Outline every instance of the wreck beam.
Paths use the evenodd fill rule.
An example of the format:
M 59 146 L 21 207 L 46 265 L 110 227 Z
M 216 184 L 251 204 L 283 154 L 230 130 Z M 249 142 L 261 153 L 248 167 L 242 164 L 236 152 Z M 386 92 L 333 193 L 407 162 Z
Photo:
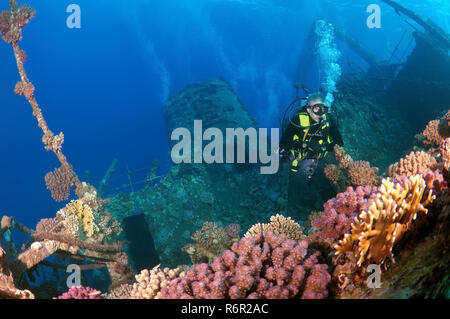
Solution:
M 396 2 L 391 0 L 381 0 L 385 3 L 394 8 L 397 13 L 402 13 L 413 20 L 424 28 L 428 33 L 439 41 L 444 47 L 444 49 L 450 49 L 450 37 L 446 34 L 444 30 L 433 24 L 424 20 L 418 15 L 414 12 L 402 6 Z

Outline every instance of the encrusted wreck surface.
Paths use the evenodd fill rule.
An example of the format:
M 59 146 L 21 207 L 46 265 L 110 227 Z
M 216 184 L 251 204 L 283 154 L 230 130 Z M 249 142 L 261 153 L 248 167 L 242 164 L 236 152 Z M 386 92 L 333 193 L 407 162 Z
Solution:
M 147 186 L 139 192 L 115 196 L 108 205 L 113 214 L 120 219 L 137 211 L 144 213 L 155 241 L 155 246 L 163 265 L 174 266 L 190 263 L 189 255 L 180 250 L 191 241 L 191 237 L 206 222 L 215 222 L 224 227 L 230 224 L 240 224 L 244 230 L 256 223 L 268 219 L 273 211 L 279 211 L 283 204 L 280 194 L 283 189 L 279 176 L 261 175 L 258 167 L 229 164 L 180 164 L 172 167 L 167 175 L 156 184 Z M 230 128 L 244 128 L 255 127 L 255 123 L 229 84 L 221 79 L 212 79 L 189 86 L 179 92 L 172 95 L 164 108 L 166 116 L 168 131 L 178 127 L 192 128 L 194 120 L 203 120 L 203 128 L 216 127 L 221 129 Z
M 342 76 L 338 86 L 338 91 L 333 109 L 336 113 L 339 129 L 343 137 L 345 150 L 356 160 L 369 161 L 371 165 L 380 168 L 380 173 L 384 172 L 391 163 L 395 162 L 407 152 L 414 139 L 414 132 L 412 127 L 404 118 L 404 114 L 392 106 L 392 101 L 386 99 L 384 90 L 376 90 L 377 81 L 366 74 L 356 73 L 347 73 Z
M 246 129 L 251 127 L 257 128 L 255 121 L 250 115 L 245 107 L 229 83 L 219 78 L 215 78 L 190 85 L 184 89 L 170 96 L 163 108 L 165 116 L 166 124 L 169 140 L 173 130 L 177 128 L 186 128 L 193 133 L 194 120 L 202 120 L 204 130 L 208 128 L 218 128 L 225 134 L 225 128 L 241 128 Z

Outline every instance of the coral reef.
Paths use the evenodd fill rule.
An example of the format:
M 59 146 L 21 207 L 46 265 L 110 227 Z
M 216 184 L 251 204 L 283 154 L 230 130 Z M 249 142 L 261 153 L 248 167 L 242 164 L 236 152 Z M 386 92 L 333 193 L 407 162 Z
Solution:
M 269 219 L 271 211 L 280 211 L 281 200 L 279 194 L 285 190 L 283 186 L 288 182 L 280 175 L 261 175 L 258 165 L 230 164 L 182 164 L 172 166 L 166 175 L 159 177 L 158 182 L 147 183 L 143 189 L 129 194 L 121 194 L 111 197 L 111 201 L 105 207 L 120 221 L 127 216 L 139 211 L 144 213 L 151 232 L 160 261 L 164 265 L 173 268 L 181 264 L 189 264 L 189 255 L 178 253 L 190 240 L 191 235 L 203 226 L 205 221 L 214 221 L 221 225 L 238 224 L 245 229 L 265 218 Z M 214 127 L 226 132 L 226 128 L 257 128 L 256 123 L 230 84 L 223 79 L 215 78 L 192 84 L 181 90 L 173 93 L 163 107 L 168 135 L 175 129 L 181 127 L 192 129 L 194 120 L 202 119 L 203 127 Z M 150 176 L 154 176 L 154 166 L 150 171 Z M 174 145 L 176 141 L 169 140 L 169 145 Z M 210 112 L 212 107 L 216 112 Z
M 106 299 L 134 299 L 133 294 L 132 296 L 133 285 L 131 284 L 124 284 L 119 286 L 112 290 L 107 294 Z
M 18 7 L 17 0 L 10 0 L 10 11 L 2 11 L 0 14 L 0 34 L 3 40 L 12 46 L 17 65 L 18 70 L 21 80 L 17 83 L 14 91 L 17 94 L 25 96 L 33 110 L 33 115 L 36 119 L 39 127 L 44 133 L 42 140 L 47 151 L 52 151 L 57 157 L 61 165 L 58 171 L 52 175 L 48 175 L 47 179 L 50 183 L 48 185 L 56 199 L 60 199 L 65 197 L 67 193 L 67 180 L 70 179 L 77 188 L 82 185 L 62 151 L 62 145 L 64 141 L 64 137 L 63 133 L 56 135 L 49 129 L 35 97 L 35 87 L 29 79 L 25 70 L 24 65 L 26 54 L 20 47 L 18 42 L 22 40 L 22 29 L 35 15 L 35 10 L 25 5 Z M 56 179 L 62 177 L 58 173 L 64 173 L 64 181 L 57 181 Z M 60 190 L 55 189 L 62 186 Z M 66 176 L 71 174 L 71 177 Z
M 421 135 L 427 152 L 414 152 L 389 167 L 388 175 L 392 178 L 381 181 L 376 167 L 371 167 L 368 161 L 353 161 L 352 157 L 366 159 L 385 169 L 404 152 L 404 144 L 391 142 L 408 138 L 408 126 L 395 111 L 384 107 L 362 90 L 353 90 L 359 75 L 345 76 L 336 88 L 341 74 L 337 59 L 339 53 L 333 44 L 333 26 L 318 20 L 315 30 L 319 39 L 317 49 L 325 68 L 324 86 L 328 91 L 327 100 L 330 104 L 335 94 L 337 112 L 347 149 L 335 146 L 336 164 L 326 165 L 325 174 L 339 190 L 347 189 L 325 203 L 323 212 L 312 213 L 308 222 L 310 235 L 306 237 L 302 226 L 289 217 L 271 215 L 269 224 L 256 223 L 270 216 L 268 212 L 281 211 L 283 184 L 278 177 L 262 177 L 257 169 L 232 165 L 181 165 L 172 167 L 167 175 L 156 177 L 154 166 L 143 190 L 117 196 L 109 203 L 101 198 L 107 181 L 102 181 L 99 194 L 93 186 L 80 181 L 62 151 L 65 134 L 50 131 L 35 97 L 35 88 L 28 78 L 24 66 L 26 54 L 19 46 L 23 27 L 35 16 L 35 11 L 27 6 L 18 7 L 16 0 L 10 0 L 10 10 L 0 12 L 0 35 L 13 49 L 20 77 L 14 89 L 15 94 L 26 97 L 43 134 L 42 141 L 46 150 L 54 152 L 61 165 L 45 176 L 46 185 L 55 201 L 68 200 L 73 184 L 77 197 L 58 212 L 55 218 L 42 219 L 32 231 L 6 215 L 1 220 L 0 236 L 6 252 L 0 247 L 0 298 L 34 298 L 24 277 L 33 278 L 33 273 L 41 264 L 56 269 L 65 269 L 65 265 L 46 260 L 49 256 L 61 257 L 60 261 L 80 260 L 80 270 L 107 268 L 111 281 L 110 292 L 105 296 L 90 287 L 73 287 L 57 299 L 92 299 L 225 298 L 296 298 L 357 297 L 361 298 L 396 297 L 449 297 L 449 274 L 448 238 L 450 209 L 449 183 L 450 141 L 449 135 L 450 111 L 442 119 L 431 121 Z M 191 127 L 193 119 L 202 118 L 208 127 L 256 127 L 255 123 L 229 84 L 219 79 L 212 79 L 189 87 L 171 97 L 164 107 L 169 132 L 176 127 Z M 121 231 L 119 220 L 138 211 L 144 211 L 164 265 L 182 265 L 188 256 L 178 253 L 190 237 L 195 243 L 183 247 L 193 262 L 209 261 L 192 267 L 162 268 L 158 266 L 134 276 L 122 243 L 116 240 Z M 371 262 L 385 265 L 383 286 L 376 291 L 363 288 L 366 265 Z M 16 229 L 31 236 L 21 249 L 16 249 L 10 234 Z M 240 225 L 246 229 L 253 224 L 243 238 L 239 240 Z M 327 254 L 333 246 L 337 254 L 332 258 Z M 387 268 L 388 260 L 394 263 L 394 252 L 397 263 Z M 114 170 L 114 163 L 106 175 Z
M 53 298 L 56 299 L 102 299 L 101 294 L 101 292 L 92 288 L 88 287 L 80 286 L 74 286 L 69 289 L 69 290 L 58 297 Z
M 84 203 L 82 200 L 78 199 L 79 200 L 73 200 L 65 207 L 69 215 L 75 215 L 82 226 L 82 228 L 88 238 L 93 236 L 94 232 L 98 232 L 99 230 L 98 226 L 94 222 L 94 217 L 93 212 L 90 206 Z
M 442 158 L 443 167 L 445 170 L 450 171 L 450 138 L 446 138 L 444 142 L 441 147 L 441 160 Z
M 342 189 L 347 182 L 352 187 L 367 186 L 367 185 L 374 186 L 378 186 L 380 183 L 380 179 L 378 176 L 379 169 L 376 167 L 371 167 L 369 162 L 365 161 L 353 161 L 352 157 L 346 153 L 345 149 L 339 145 L 335 145 L 334 149 L 335 157 L 338 162 L 339 168 L 334 165 L 328 165 L 325 170 L 325 176 L 337 186 L 339 186 L 338 189 Z M 340 169 L 346 170 L 346 177 L 343 173 Z
M 341 172 L 336 165 L 332 164 L 328 164 L 324 169 L 324 173 L 327 178 L 328 179 L 333 182 L 334 186 L 338 186 L 339 181 L 342 179 L 342 175 Z
M 436 195 L 438 196 L 442 195 L 444 191 L 448 190 L 448 184 L 444 177 L 439 170 L 434 171 L 434 172 L 430 170 L 423 174 L 423 178 L 425 181 L 427 189 L 432 190 L 433 190 Z
M 368 185 L 373 186 L 379 185 L 378 168 L 374 167 L 370 167 L 370 163 L 365 161 L 355 161 L 349 165 L 347 170 L 349 178 L 350 183 L 353 187 L 364 186 Z
M 359 288 L 362 285 L 365 272 L 365 267 L 362 267 L 357 264 L 357 260 L 353 252 L 346 252 L 337 256 L 333 257 L 332 263 L 335 267 L 332 276 L 332 280 L 336 283 L 337 287 L 337 291 L 342 294 L 345 292 L 353 292 Z
M 392 251 L 394 245 L 408 229 L 419 213 L 426 213 L 429 211 L 424 207 L 432 202 L 435 198 L 431 191 L 426 192 L 429 193 L 424 196 L 425 190 L 425 182 L 421 176 L 417 175 L 409 178 L 408 183 L 394 185 L 389 179 L 384 179 L 379 189 L 380 193 L 370 204 L 369 208 L 361 213 L 352 225 L 352 229 L 351 234 L 346 234 L 336 247 L 336 254 L 340 254 L 348 251 L 353 251 L 358 258 L 358 266 L 367 260 L 378 264 L 383 264 L 388 257 L 393 262 L 395 263 Z
M 133 285 L 131 293 L 131 297 L 134 299 L 161 299 L 162 295 L 161 290 L 169 286 L 169 282 L 174 279 L 184 277 L 186 273 L 185 267 L 178 267 L 174 269 L 165 268 L 161 269 L 159 265 L 150 270 L 143 270 L 140 274 L 136 275 L 136 281 Z
M 270 231 L 264 234 L 248 238 L 243 238 L 237 243 L 233 244 L 232 250 L 227 250 L 222 256 L 217 258 L 211 265 L 204 263 L 196 266 L 187 272 L 185 276 L 176 278 L 170 282 L 168 286 L 162 289 L 162 297 L 171 299 L 186 298 L 206 299 L 211 298 L 247 298 L 251 299 L 260 298 L 274 299 L 279 298 L 326 298 L 328 294 L 327 287 L 331 277 L 327 270 L 328 266 L 318 262 L 318 254 L 308 250 L 308 242 L 305 240 L 298 242 L 286 238 L 284 234 L 277 236 Z
M 366 284 L 361 284 L 360 274 L 364 272 L 364 267 L 355 267 L 356 259 L 341 262 L 335 269 L 334 273 L 340 276 L 343 281 L 349 283 L 337 293 L 336 298 L 349 298 L 404 299 L 408 298 L 421 299 L 429 299 L 433 298 L 448 299 L 450 295 L 450 276 L 448 270 L 450 266 L 450 252 L 448 248 L 448 242 L 450 227 L 450 196 L 447 192 L 433 202 L 429 207 L 430 213 L 426 215 L 419 216 L 416 222 L 417 225 L 400 240 L 396 246 L 396 263 L 390 266 L 388 271 L 383 272 L 380 288 L 374 289 L 367 288 Z M 353 256 L 353 252 L 346 252 L 338 257 Z M 353 277 L 357 277 L 354 282 Z
M 40 220 L 36 226 L 36 233 L 55 233 L 59 232 L 59 231 L 62 226 L 60 222 L 60 221 L 55 218 L 48 218 Z
M 425 129 L 422 133 L 425 137 L 424 143 L 427 144 L 433 144 L 437 147 L 438 147 L 443 143 L 443 139 L 439 133 L 439 125 L 440 121 L 438 120 L 431 120 Z
M 337 160 L 339 164 L 339 168 L 343 169 L 347 169 L 353 162 L 353 161 L 352 157 L 348 154 L 346 152 L 344 148 L 336 144 L 334 147 L 334 152 L 336 159 Z
M 0 35 L 2 35 L 2 39 L 6 42 L 13 45 L 22 39 L 22 29 L 35 15 L 35 10 L 25 5 L 20 7 L 18 7 L 16 0 L 12 0 L 14 1 L 10 1 L 10 11 L 4 11 L 0 13 Z
M 0 246 L 0 299 L 34 299 L 34 295 L 30 291 L 26 290 L 20 290 L 15 287 L 13 277 L 9 269 L 6 255 L 5 251 Z
M 338 194 L 336 197 L 329 200 L 324 204 L 324 212 L 316 219 L 311 222 L 311 223 L 315 230 L 309 237 L 314 241 L 325 243 L 331 246 L 343 237 L 346 233 L 350 231 L 352 222 L 363 210 L 368 208 L 369 201 L 377 189 L 376 187 L 366 186 L 354 189 L 350 187 L 344 192 Z
M 434 157 L 423 151 L 417 152 L 412 152 L 404 158 L 400 159 L 400 161 L 390 166 L 388 170 L 388 176 L 391 177 L 403 176 L 410 177 L 415 175 L 422 174 L 430 170 L 435 170 L 437 167 L 437 163 Z
M 259 223 L 252 226 L 246 233 L 244 237 L 248 238 L 260 235 L 263 235 L 269 231 L 278 236 L 279 235 L 283 234 L 289 239 L 297 241 L 307 238 L 303 233 L 305 229 L 289 217 L 285 217 L 277 213 L 277 215 L 269 217 L 271 222 L 267 224 L 263 224 Z
M 438 129 L 438 131 L 441 137 L 445 138 L 449 138 L 450 136 L 450 111 L 448 111 L 442 118 L 440 121 Z
M 216 223 L 210 222 L 205 222 L 202 228 L 194 233 L 191 238 L 196 243 L 187 245 L 181 249 L 190 255 L 190 257 L 193 264 L 204 261 L 211 262 L 217 257 L 222 254 L 225 250 L 230 248 L 233 243 L 239 240 L 239 225 L 233 224 L 229 225 L 225 229 L 221 227 Z
M 51 191 L 52 196 L 56 201 L 60 202 L 68 199 L 70 195 L 70 191 L 73 184 L 73 173 L 64 166 L 60 167 L 55 169 L 54 171 L 50 172 L 45 175 L 45 180 L 47 188 Z

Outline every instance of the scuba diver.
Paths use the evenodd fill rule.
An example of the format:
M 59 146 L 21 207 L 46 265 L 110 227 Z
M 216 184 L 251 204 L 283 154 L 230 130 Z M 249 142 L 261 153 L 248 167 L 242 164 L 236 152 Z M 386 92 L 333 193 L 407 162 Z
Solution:
M 298 92 L 300 88 L 309 94 L 307 89 L 297 84 L 297 97 L 285 112 L 283 122 L 287 122 L 287 126 L 283 130 L 283 134 L 280 143 L 279 152 L 283 162 L 290 165 L 288 200 L 288 213 L 297 214 L 300 209 L 305 209 L 300 219 L 306 219 L 311 207 L 320 209 L 325 199 L 332 195 L 334 191 L 329 182 L 325 177 L 322 169 L 318 169 L 321 162 L 334 148 L 336 144 L 343 146 L 343 140 L 336 123 L 331 114 L 330 109 L 325 103 L 326 99 L 324 92 L 312 93 L 306 98 L 298 98 Z M 289 122 L 286 121 L 286 115 L 294 104 L 300 105 L 289 112 Z
M 321 93 L 314 93 L 307 98 L 307 102 L 294 116 L 283 133 L 280 143 L 280 153 L 284 159 L 289 158 L 292 164 L 291 171 L 297 173 L 300 171 L 305 174 L 308 179 L 311 179 L 314 174 L 318 164 L 319 160 L 325 158 L 328 153 L 332 152 L 335 144 L 343 146 L 343 141 L 337 127 L 336 123 L 329 113 L 329 107 L 324 104 L 325 99 Z

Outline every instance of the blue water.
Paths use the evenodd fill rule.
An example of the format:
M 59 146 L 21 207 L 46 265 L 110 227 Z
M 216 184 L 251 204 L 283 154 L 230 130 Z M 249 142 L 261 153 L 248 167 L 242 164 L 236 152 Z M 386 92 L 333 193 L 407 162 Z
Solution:
M 82 180 L 85 171 L 91 171 L 89 182 L 97 185 L 113 158 L 119 159 L 118 172 L 124 174 L 126 165 L 132 170 L 151 165 L 151 160 L 158 159 L 161 163 L 160 172 L 168 171 L 169 166 L 167 138 L 161 106 L 171 93 L 191 83 L 211 77 L 222 76 L 231 83 L 260 126 L 265 127 L 277 126 L 282 112 L 295 94 L 292 84 L 300 53 L 312 22 L 319 17 L 334 23 L 354 37 L 381 59 L 389 59 L 392 51 L 407 29 L 406 36 L 398 51 L 407 54 L 412 29 L 404 21 L 406 17 L 397 15 L 391 8 L 378 1 L 382 9 L 382 28 L 369 30 L 366 25 L 368 1 L 268 0 L 255 1 L 219 0 L 94 0 L 29 0 L 28 4 L 37 9 L 37 15 L 25 30 L 21 45 L 28 55 L 26 66 L 29 77 L 36 87 L 36 96 L 50 128 L 56 133 L 63 131 L 65 135 L 63 150 Z M 54 202 L 45 186 L 44 175 L 59 165 L 54 155 L 45 151 L 41 142 L 42 134 L 31 114 L 31 109 L 23 97 L 14 96 L 13 91 L 18 76 L 10 45 L 0 42 L 0 99 L 2 113 L 0 119 L 0 214 L 13 216 L 26 225 L 32 227 L 43 217 L 53 217 L 63 204 Z M 450 1 L 409 1 L 400 2 L 450 32 Z M 77 31 L 66 27 L 66 7 L 71 3 L 78 3 L 82 10 L 82 28 Z M 351 58 L 363 69 L 367 67 L 362 60 L 342 46 L 342 54 Z M 344 62 L 341 67 L 346 70 L 347 66 Z

